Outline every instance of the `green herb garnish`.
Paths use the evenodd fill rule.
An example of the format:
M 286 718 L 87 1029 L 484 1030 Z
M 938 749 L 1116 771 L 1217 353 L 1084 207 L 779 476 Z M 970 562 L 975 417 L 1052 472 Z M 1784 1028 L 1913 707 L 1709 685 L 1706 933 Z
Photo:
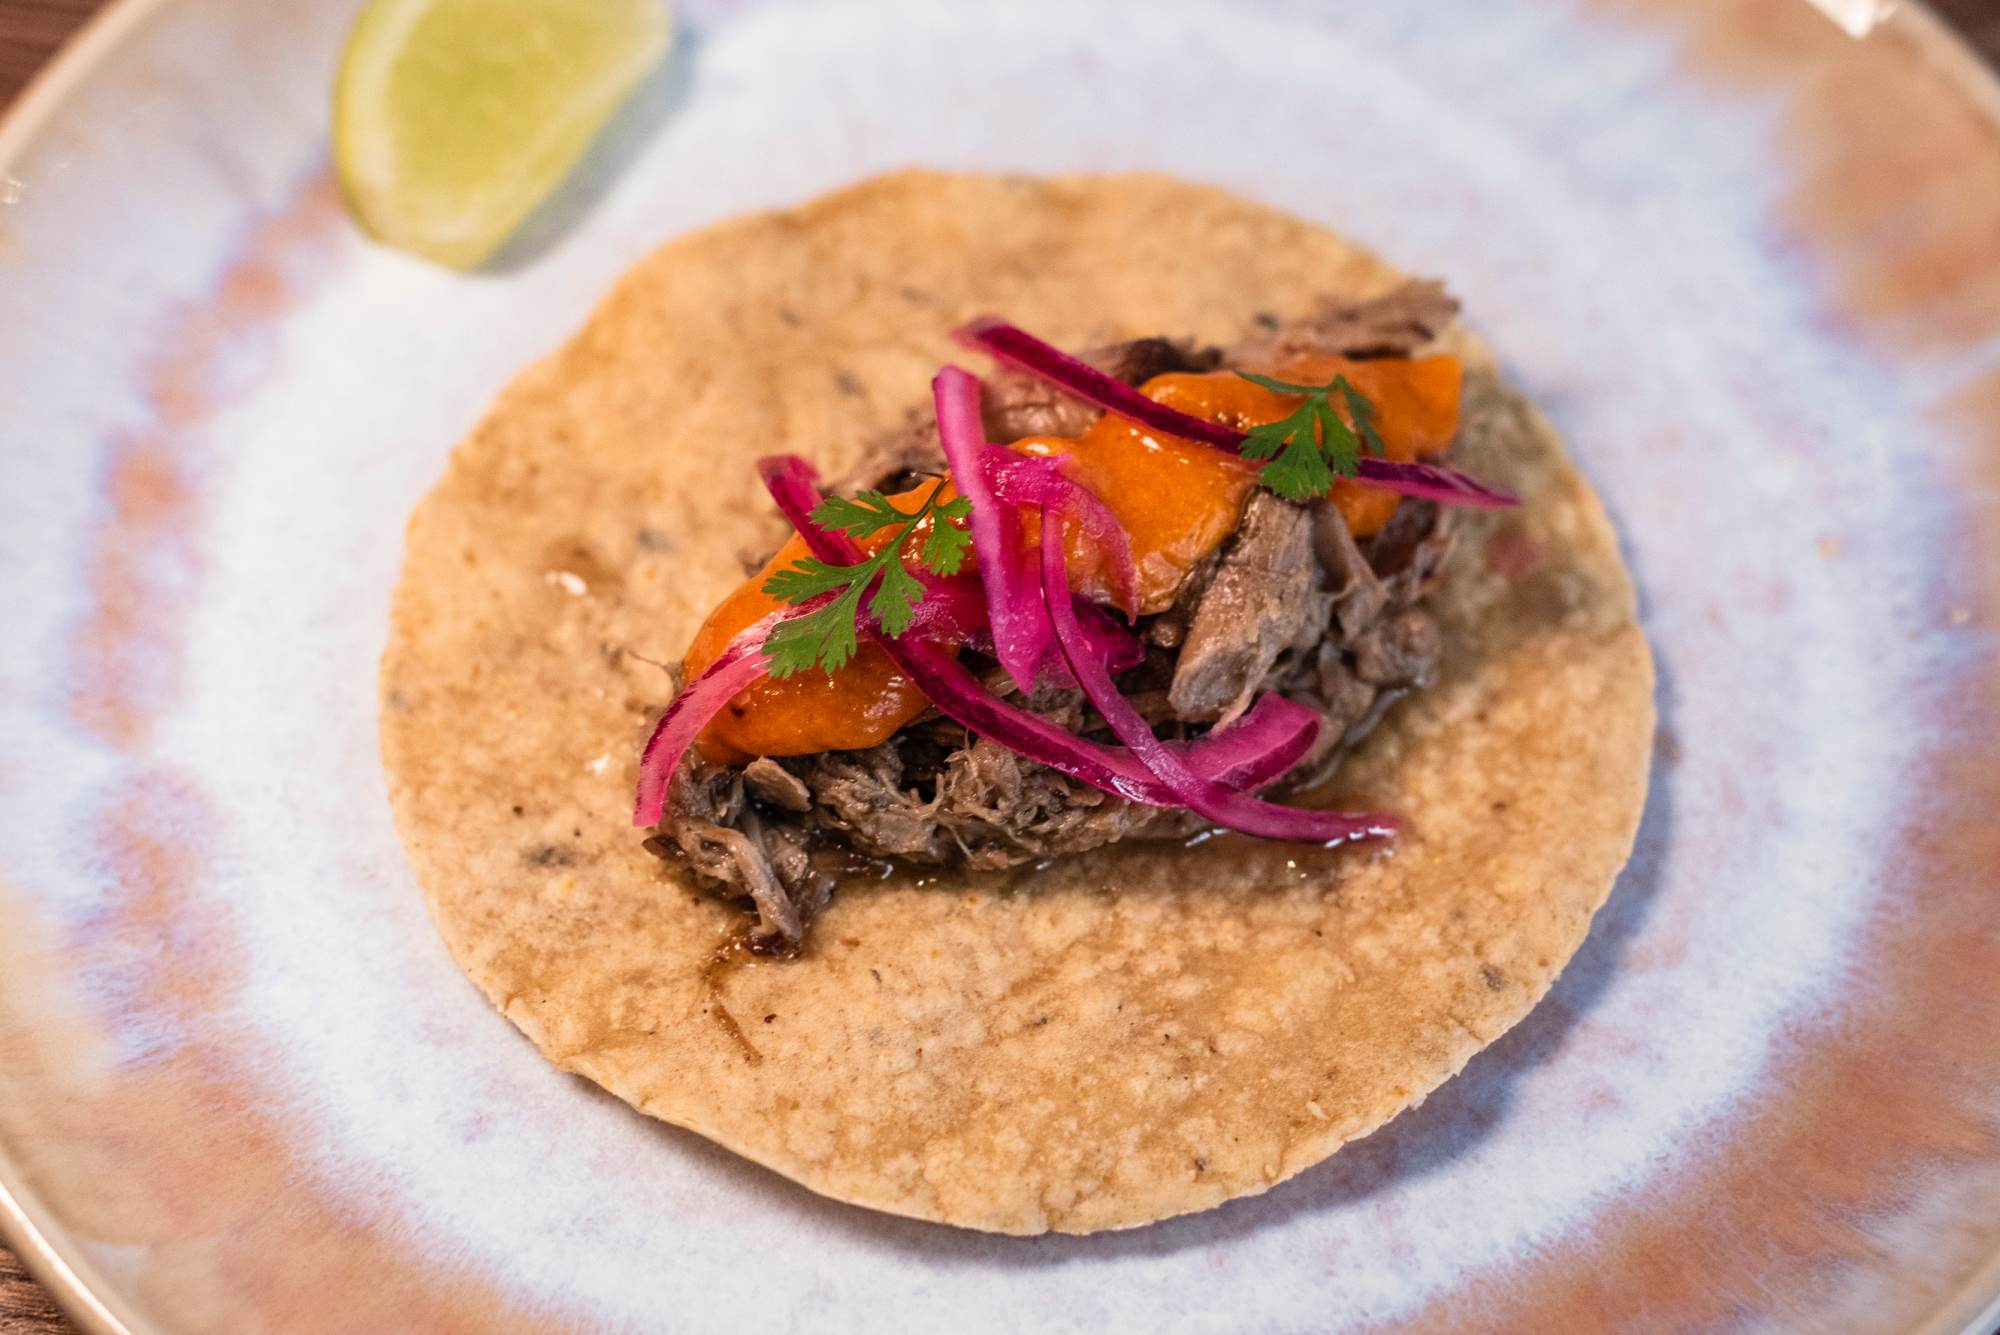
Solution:
M 1374 424 L 1375 409 L 1371 401 L 1340 374 L 1323 386 L 1299 385 L 1256 374 L 1237 372 L 1240 377 L 1274 392 L 1304 396 L 1304 402 L 1284 419 L 1250 428 L 1240 450 L 1243 458 L 1268 461 L 1260 472 L 1260 483 L 1279 495 L 1297 502 L 1323 495 L 1331 485 L 1334 473 L 1351 477 L 1356 473 L 1363 448 L 1379 456 L 1387 452 Z M 1354 424 L 1351 428 L 1332 404 L 1336 394 L 1344 401 Z
M 764 593 L 794 606 L 836 590 L 840 595 L 820 610 L 779 623 L 764 645 L 773 677 L 783 678 L 819 665 L 830 673 L 847 663 L 857 648 L 856 620 L 863 596 L 873 587 L 867 608 L 884 631 L 895 637 L 908 628 L 925 593 L 923 584 L 905 566 L 904 545 L 926 518 L 934 520 L 916 558 L 922 567 L 942 576 L 958 573 L 970 544 L 970 533 L 954 522 L 970 515 L 971 501 L 961 496 L 940 504 L 941 481 L 916 511 L 903 512 L 879 491 L 863 491 L 852 499 L 829 497 L 812 510 L 811 519 L 823 528 L 864 539 L 891 528 L 897 530 L 876 553 L 853 565 L 835 566 L 810 556 L 772 574 L 763 585 Z

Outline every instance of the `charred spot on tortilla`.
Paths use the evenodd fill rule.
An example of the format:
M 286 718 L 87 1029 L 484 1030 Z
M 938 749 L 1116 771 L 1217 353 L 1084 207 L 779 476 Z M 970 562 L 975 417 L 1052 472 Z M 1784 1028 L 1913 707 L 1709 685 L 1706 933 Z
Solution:
M 912 172 L 874 180 L 785 214 L 741 218 L 669 244 L 623 279 L 576 338 L 507 389 L 412 518 L 383 669 L 382 747 L 399 828 L 441 934 L 468 977 L 556 1064 L 834 1198 L 905 1215 L 1015 1233 L 1123 1228 L 1269 1188 L 1417 1101 L 1528 1011 L 1574 951 L 1632 847 L 1653 733 L 1650 662 L 1610 525 L 1548 426 L 1499 376 L 1439 285 L 1414 282 L 1331 233 L 1221 192 L 1157 177 L 1029 179 Z M 696 694 L 711 708 L 659 786 L 659 820 L 631 829 L 637 755 L 669 703 Z M 866 718 L 818 707 L 843 676 L 896 708 Z M 598 557 L 584 597 L 548 580 L 580 548 Z M 1331 851 L 1296 839 L 1330 830 L 1361 842 Z

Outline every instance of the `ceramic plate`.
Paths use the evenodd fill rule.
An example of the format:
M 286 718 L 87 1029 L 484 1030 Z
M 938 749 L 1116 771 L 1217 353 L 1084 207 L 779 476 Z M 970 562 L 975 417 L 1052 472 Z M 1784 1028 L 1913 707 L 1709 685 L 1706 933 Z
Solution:
M 126 0 L 15 109 L 0 142 L 0 378 L 0 1165 L 9 1235 L 89 1326 L 137 1331 L 944 1329 L 1970 1329 L 2000 1287 L 2000 174 L 2000 93 L 1968 54 L 1917 7 L 1858 42 L 1796 0 L 1436 0 L 1429 4 L 694 4 L 677 52 L 565 191 L 489 273 L 459 278 L 370 245 L 345 222 L 327 166 L 327 94 L 348 0 Z M 1264 1196 L 1123 1235 L 1007 1240 L 890 1218 L 827 1202 L 557 1073 L 460 978 L 432 929 L 393 832 L 377 755 L 375 677 L 404 516 L 509 373 L 562 340 L 622 268 L 666 236 L 909 163 L 1031 170 L 1155 167 L 1222 184 L 1339 228 L 1411 270 L 1448 275 L 1515 378 L 1561 426 L 1619 522 L 1662 670 L 1657 771 L 1637 852 L 1583 950 L 1544 1005 L 1420 1109 Z

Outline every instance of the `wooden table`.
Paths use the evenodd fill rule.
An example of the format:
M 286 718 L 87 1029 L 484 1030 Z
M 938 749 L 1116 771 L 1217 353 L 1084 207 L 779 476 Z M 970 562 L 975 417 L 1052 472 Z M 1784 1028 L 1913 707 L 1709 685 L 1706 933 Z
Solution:
M 0 108 L 5 106 L 66 37 L 107 0 L 0 0 Z M 12 1253 L 0 1244 L 0 1335 L 73 1335 L 73 1330 L 43 1291 L 26 1274 Z M 2000 0 L 1932 0 L 1933 6 L 1962 29 L 1991 58 L 2000 63 Z

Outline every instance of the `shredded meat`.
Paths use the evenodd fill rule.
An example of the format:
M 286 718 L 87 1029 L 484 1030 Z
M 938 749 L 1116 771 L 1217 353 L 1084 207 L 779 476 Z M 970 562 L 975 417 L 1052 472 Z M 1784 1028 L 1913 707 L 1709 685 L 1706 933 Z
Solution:
M 691 758 L 675 781 L 659 848 L 718 891 L 747 898 L 758 916 L 751 944 L 775 952 L 794 951 L 832 890 L 839 856 L 989 870 L 1027 864 L 1124 840 L 1187 837 L 1205 824 L 1193 812 L 1136 805 L 1076 781 L 931 713 L 872 749 L 753 761 L 739 771 Z M 1448 513 L 1432 502 L 1405 499 L 1381 533 L 1359 542 L 1331 504 L 1300 506 L 1258 491 L 1230 543 L 1187 577 L 1172 608 L 1141 623 L 1149 660 L 1120 681 L 1124 691 L 1163 735 L 1183 737 L 1234 718 L 1260 693 L 1275 691 L 1317 710 L 1323 723 L 1312 750 L 1273 787 L 1286 791 L 1319 783 L 1402 695 L 1435 680 L 1441 646 L 1438 628 L 1421 602 L 1440 577 L 1452 541 Z M 1436 284 L 1410 283 L 1372 302 L 1322 309 L 1305 319 L 1261 331 L 1228 354 L 1228 364 L 1268 363 L 1306 354 L 1408 355 L 1444 329 L 1457 306 Z M 1079 433 L 1098 413 L 1026 377 L 1006 374 L 990 379 L 985 411 L 991 439 Z M 876 444 L 837 489 L 899 488 L 943 467 L 934 425 L 926 412 Z M 1134 385 L 1165 371 L 1213 369 L 1221 353 L 1163 339 L 1142 339 L 1085 353 L 1093 363 Z M 1022 704 L 1068 729 L 1109 739 L 1107 728 L 1074 689 L 1043 686 Z M 1010 690 L 997 672 L 989 684 Z
M 780 952 L 797 948 L 806 927 L 831 895 L 834 877 L 812 863 L 807 828 L 777 818 L 744 800 L 744 773 L 724 767 L 698 762 L 684 765 L 675 778 L 669 799 L 669 816 L 662 827 L 675 851 L 704 883 L 728 888 L 751 899 L 758 918 L 750 938 L 752 946 Z
M 911 410 L 902 426 L 870 442 L 852 468 L 827 482 L 829 494 L 849 495 L 872 487 L 893 494 L 914 487 L 921 476 L 941 474 L 945 467 L 935 421 L 930 411 Z
M 791 761 L 816 795 L 815 819 L 821 829 L 838 831 L 852 848 L 871 855 L 927 865 L 963 864 L 978 869 L 998 869 L 1088 849 L 1124 838 L 1191 834 L 1201 826 L 1193 814 L 1133 804 L 1074 781 L 1003 746 L 950 725 L 957 742 L 935 769 L 904 769 L 898 739 L 864 752 L 820 754 Z M 1102 727 L 1072 688 L 1042 687 L 1025 706 L 1071 730 Z
M 945 836 L 936 815 L 936 802 L 926 799 L 914 786 L 906 787 L 904 757 L 897 745 L 886 743 L 866 750 L 819 753 L 801 777 L 813 793 L 818 826 L 842 834 L 851 847 L 865 854 L 927 864 L 943 861 Z
M 1323 298 L 1313 315 L 1283 325 L 1273 321 L 1227 351 L 1226 363 L 1241 366 L 1274 364 L 1303 356 L 1329 354 L 1353 357 L 1409 356 L 1448 327 L 1458 312 L 1458 303 L 1438 283 L 1413 279 L 1377 298 L 1357 303 L 1342 304 Z
M 1226 723 L 1241 714 L 1282 653 L 1315 643 L 1324 633 L 1331 603 L 1319 590 L 1320 574 L 1312 558 L 1309 510 L 1261 490 L 1247 503 L 1242 524 L 1195 609 L 1182 644 L 1167 697 L 1175 715 L 1186 722 Z
M 772 758 L 756 758 L 744 767 L 743 776 L 746 785 L 757 798 L 781 810 L 794 813 L 804 813 L 811 810 L 814 796 L 805 784 Z

